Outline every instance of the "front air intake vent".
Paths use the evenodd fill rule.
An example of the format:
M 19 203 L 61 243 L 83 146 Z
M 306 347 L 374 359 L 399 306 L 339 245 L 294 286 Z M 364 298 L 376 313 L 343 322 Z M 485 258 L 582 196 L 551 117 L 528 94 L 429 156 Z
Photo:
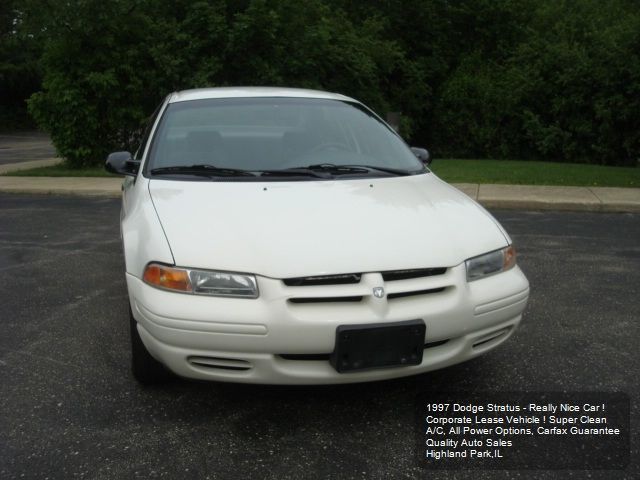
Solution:
M 329 361 L 331 355 L 329 352 L 324 354 L 280 354 L 279 357 L 286 360 L 299 361 Z M 449 339 L 439 340 L 441 341 L 430 342 L 425 344 L 424 349 L 434 348 L 445 344 L 449 342 Z
M 409 270 L 402 270 L 381 272 L 384 281 L 393 281 L 410 279 L 441 275 L 445 273 L 447 269 L 443 267 L 441 268 L 413 269 Z
M 328 354 L 284 354 L 278 355 L 283 359 L 287 360 L 304 361 L 329 361 L 331 354 L 327 353 Z
M 351 274 L 328 275 L 322 276 L 299 277 L 284 279 L 283 283 L 288 286 L 307 286 L 330 285 L 353 284 L 359 283 L 361 279 L 361 273 L 353 273 Z
M 227 358 L 196 356 L 192 356 L 188 358 L 189 363 L 195 366 L 203 368 L 223 370 L 244 371 L 251 369 L 252 367 L 251 363 L 244 360 Z
M 290 303 L 295 303 L 299 304 L 306 303 L 323 303 L 346 302 L 358 302 L 362 301 L 363 297 L 361 296 L 343 296 L 339 297 L 301 297 L 288 299 Z
M 423 290 L 391 293 L 386 296 L 389 300 L 406 297 L 412 296 L 427 295 L 441 292 L 445 290 L 445 287 L 441 287 L 439 288 L 429 289 Z
M 430 348 L 434 348 L 445 344 L 449 342 L 449 339 L 444 339 L 446 340 L 442 340 L 433 342 L 426 343 L 424 347 L 426 349 Z
M 490 343 L 495 342 L 497 343 L 498 340 L 503 338 L 506 334 L 510 332 L 511 327 L 507 327 L 492 332 L 477 340 L 471 347 L 475 349 L 489 346 Z

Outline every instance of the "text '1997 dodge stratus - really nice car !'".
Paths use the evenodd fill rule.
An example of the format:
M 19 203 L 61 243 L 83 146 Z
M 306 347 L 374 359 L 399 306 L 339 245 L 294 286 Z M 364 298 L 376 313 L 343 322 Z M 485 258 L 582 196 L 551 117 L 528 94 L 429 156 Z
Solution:
M 398 134 L 363 104 L 342 95 L 317 91 L 280 88 L 210 88 L 171 93 L 152 116 L 137 153 L 113 152 L 106 161 L 106 170 L 124 175 L 121 226 L 129 298 L 133 373 L 143 383 L 162 381 L 171 373 L 194 379 L 275 384 L 319 384 L 373 381 L 418 374 L 468 360 L 501 344 L 519 325 L 529 294 L 529 283 L 516 264 L 516 253 L 510 237 L 491 215 L 471 199 L 429 171 L 429 153 L 424 149 L 408 147 Z

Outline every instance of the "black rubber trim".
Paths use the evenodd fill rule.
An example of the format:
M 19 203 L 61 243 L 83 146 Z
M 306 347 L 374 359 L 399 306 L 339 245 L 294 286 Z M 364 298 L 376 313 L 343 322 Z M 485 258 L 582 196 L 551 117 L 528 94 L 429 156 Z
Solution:
M 300 304 L 307 303 L 331 303 L 342 302 L 340 303 L 349 302 L 358 302 L 362 301 L 363 297 L 361 296 L 346 296 L 342 297 L 305 297 L 293 298 L 289 299 L 289 303 L 296 303 Z
M 413 296 L 432 294 L 441 292 L 445 290 L 445 287 L 441 287 L 439 288 L 422 290 L 405 292 L 392 293 L 387 295 L 387 297 L 389 300 L 406 297 Z
M 438 268 L 414 269 L 405 270 L 389 271 L 381 272 L 384 281 L 395 281 L 409 279 L 420 278 L 441 275 L 446 272 L 447 268 L 442 267 Z
M 322 276 L 298 277 L 283 279 L 283 283 L 288 286 L 309 286 L 328 285 L 351 284 L 356 284 L 360 282 L 361 278 L 361 273 L 351 273 L 349 274 L 328 275 Z
M 283 354 L 277 355 L 281 358 L 286 360 L 301 361 L 328 361 L 331 355 L 329 352 L 325 354 Z M 434 348 L 445 344 L 449 342 L 449 339 L 432 342 L 427 343 L 424 345 L 424 349 Z

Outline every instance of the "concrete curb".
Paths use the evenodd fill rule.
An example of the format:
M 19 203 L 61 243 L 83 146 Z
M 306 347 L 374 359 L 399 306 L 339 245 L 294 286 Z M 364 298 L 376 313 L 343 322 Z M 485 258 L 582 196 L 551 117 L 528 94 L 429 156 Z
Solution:
M 611 212 L 640 212 L 640 189 L 634 188 L 546 186 L 476 184 L 455 184 L 456 187 L 487 208 L 527 209 L 536 210 L 594 211 Z
M 452 184 L 457 188 L 487 208 L 496 208 L 530 210 L 551 210 L 640 213 L 640 188 L 578 187 L 472 184 Z M 121 194 L 122 178 L 86 177 L 0 177 L 0 192 L 31 194 L 45 194 L 114 197 L 118 198 Z
M 118 197 L 121 195 L 122 179 L 118 178 L 88 177 L 19 177 L 5 176 L 0 178 L 0 192 L 32 194 L 53 194 L 60 195 L 93 196 Z
M 49 158 L 47 159 L 36 160 L 16 163 L 0 165 L 0 175 L 10 172 L 35 168 L 53 166 L 63 161 L 59 158 Z

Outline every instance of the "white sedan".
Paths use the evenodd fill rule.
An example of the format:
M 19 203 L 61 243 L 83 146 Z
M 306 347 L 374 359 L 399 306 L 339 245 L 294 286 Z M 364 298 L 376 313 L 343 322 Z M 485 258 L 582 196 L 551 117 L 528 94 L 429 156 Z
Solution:
M 418 374 L 465 361 L 497 347 L 517 329 L 529 295 L 529 283 L 517 265 L 515 250 L 509 235 L 486 210 L 428 170 L 428 151 L 410 147 L 372 111 L 352 98 L 319 91 L 277 88 L 214 88 L 177 92 L 168 96 L 155 112 L 136 155 L 119 151 L 108 156 L 106 170 L 124 175 L 121 227 L 129 295 L 133 374 L 141 383 L 159 382 L 172 373 L 193 379 L 275 384 L 319 384 L 373 381 Z

